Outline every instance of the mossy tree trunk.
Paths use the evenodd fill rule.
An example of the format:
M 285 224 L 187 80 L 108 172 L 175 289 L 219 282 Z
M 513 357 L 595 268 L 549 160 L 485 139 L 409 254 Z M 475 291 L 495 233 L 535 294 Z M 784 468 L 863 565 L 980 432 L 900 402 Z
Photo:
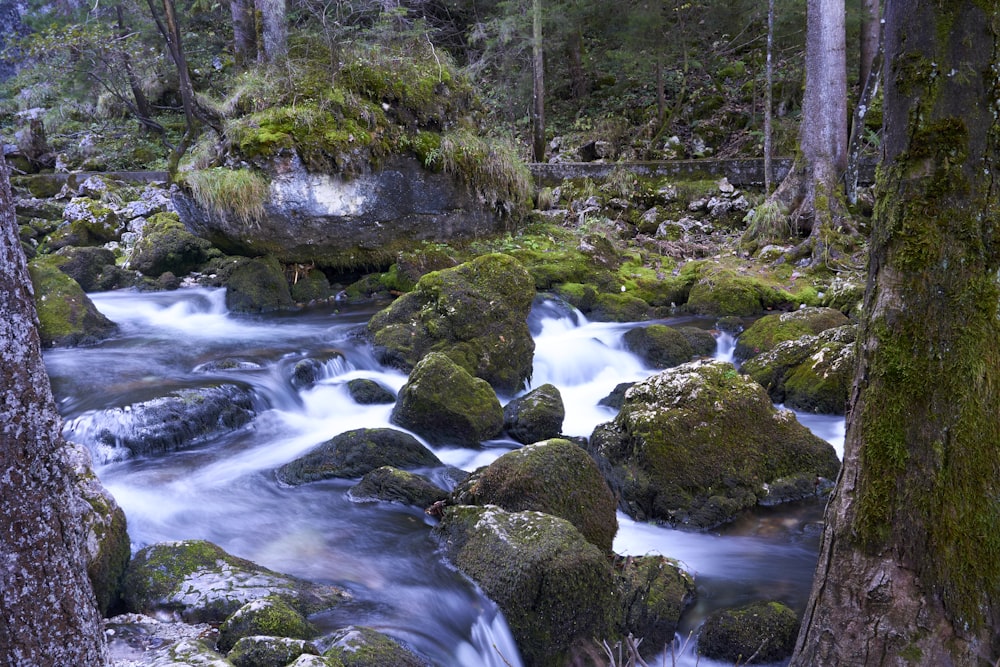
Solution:
M 828 508 L 817 573 L 791 665 L 995 665 L 1000 657 L 1000 240 L 1000 122 L 997 118 L 1000 3 L 996 0 L 890 0 L 886 8 L 884 158 L 879 177 L 868 283 L 842 473 Z
M 806 77 L 800 133 L 801 154 L 788 174 L 769 199 L 788 213 L 793 233 L 809 232 L 808 240 L 796 251 L 798 255 L 811 254 L 814 264 L 828 261 L 831 248 L 844 233 L 851 234 L 856 230 L 850 227 L 840 182 L 847 165 L 847 104 L 845 6 L 844 0 L 807 0 Z
M 542 30 L 543 16 L 541 0 L 532 0 L 532 22 L 533 26 L 532 49 L 533 98 L 532 113 L 532 153 L 534 162 L 545 162 L 545 111 L 544 98 L 545 94 L 543 36 Z
M 26 261 L 21 247 L 5 160 L 0 155 L 0 472 L 0 666 L 105 665 L 107 658 L 102 625 L 94 593 L 88 578 L 84 548 L 85 538 L 81 508 L 83 502 L 74 485 L 73 472 L 60 455 L 61 426 L 42 359 L 36 311 Z

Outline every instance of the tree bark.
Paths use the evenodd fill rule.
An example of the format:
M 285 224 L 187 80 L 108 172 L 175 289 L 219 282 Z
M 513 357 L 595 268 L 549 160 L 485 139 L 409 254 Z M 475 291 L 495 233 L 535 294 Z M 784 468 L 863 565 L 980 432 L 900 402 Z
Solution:
M 230 8 L 233 26 L 233 40 L 234 58 L 237 66 L 244 69 L 254 61 L 257 51 L 257 45 L 254 15 L 255 10 L 253 0 L 230 0 Z
M 837 665 L 993 665 L 1000 661 L 1000 326 L 1000 186 L 994 176 L 1000 168 L 1000 124 L 995 113 L 1000 85 L 995 65 L 1000 47 L 1000 1 L 889 0 L 886 7 L 883 165 L 878 182 L 865 311 L 858 339 L 858 364 L 850 403 L 843 469 L 828 508 L 816 576 L 791 665 L 796 666 Z
M 880 0 L 861 0 L 860 33 L 859 88 L 863 88 L 868 80 L 871 73 L 873 64 L 878 56 L 881 28 L 881 15 Z
M 104 665 L 108 660 L 96 599 L 86 571 L 81 499 L 74 486 L 73 474 L 59 454 L 61 426 L 42 359 L 32 288 L 20 242 L 5 160 L 0 155 L 0 394 L 0 575 L 0 664 L 12 667 L 35 666 Z
M 287 53 L 286 0 L 255 0 L 256 9 L 260 18 L 259 61 L 272 64 L 285 60 Z
M 533 101 L 532 110 L 532 133 L 533 161 L 540 162 L 545 162 L 545 124 L 544 101 L 545 88 L 544 81 L 544 65 L 542 23 L 542 9 L 541 0 L 532 0 L 533 35 L 532 44 Z

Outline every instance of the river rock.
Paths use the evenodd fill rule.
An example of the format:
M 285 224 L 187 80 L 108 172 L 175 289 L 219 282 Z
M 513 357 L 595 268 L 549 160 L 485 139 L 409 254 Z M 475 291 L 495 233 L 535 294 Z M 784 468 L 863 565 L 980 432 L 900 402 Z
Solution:
M 230 274 L 226 286 L 226 306 L 231 312 L 246 313 L 259 313 L 293 308 L 294 304 L 282 268 L 274 257 L 248 259 L 240 261 Z
M 697 270 L 695 279 L 690 289 L 685 308 L 692 313 L 721 317 L 726 316 L 756 316 L 787 301 L 788 295 L 765 285 L 753 277 L 741 274 L 730 269 L 718 267 L 706 263 Z
M 473 376 L 443 353 L 433 352 L 424 357 L 411 372 L 407 381 L 400 390 L 390 418 L 393 423 L 414 432 L 435 444 L 449 444 L 473 446 L 500 434 L 503 426 L 503 410 L 495 393 L 486 381 Z
M 35 296 L 35 304 L 39 319 L 39 332 L 43 346 L 69 346 L 94 343 L 117 333 L 117 325 L 100 313 L 77 282 L 61 271 L 59 267 L 66 259 L 49 255 L 43 255 L 35 258 L 28 266 Z
M 217 645 L 220 651 L 227 653 L 243 638 L 258 635 L 306 640 L 315 636 L 318 632 L 299 611 L 295 609 L 279 596 L 269 596 L 246 603 L 232 614 L 220 625 Z M 287 664 L 288 659 L 280 665 Z
M 502 610 L 527 666 L 574 664 L 572 658 L 586 652 L 599 650 L 594 642 L 611 636 L 615 606 L 614 575 L 607 553 L 590 542 L 567 520 L 539 512 L 508 512 L 498 507 L 451 506 L 444 509 L 441 521 L 434 529 L 448 559 L 477 583 Z
M 140 614 L 127 613 L 108 618 L 105 625 L 111 664 L 117 667 L 176 667 L 180 665 L 197 665 L 201 667 L 232 667 L 214 647 L 216 630 L 210 625 L 205 623 L 193 624 L 157 618 Z
M 226 655 L 227 660 L 237 667 L 284 667 L 304 654 L 319 655 L 317 648 L 309 642 L 299 639 L 258 635 L 242 637 Z
M 187 191 L 173 189 L 172 200 L 187 228 L 227 253 L 237 255 L 272 254 L 283 263 L 315 263 L 321 266 L 358 266 L 427 243 L 480 238 L 501 230 L 504 221 L 460 178 L 451 174 L 430 172 L 414 157 L 393 156 L 386 159 L 378 168 L 349 180 L 338 175 L 307 172 L 298 156 L 293 152 L 276 158 L 266 166 L 270 179 L 268 198 L 263 205 L 264 213 L 254 224 L 246 225 L 235 216 L 220 215 L 199 205 Z
M 110 281 L 104 276 L 109 273 L 114 274 L 115 264 L 115 256 L 111 250 L 101 247 L 81 247 L 67 246 L 59 250 L 56 255 L 66 259 L 58 265 L 61 271 L 75 280 L 85 292 L 97 291 L 117 287 L 118 276 L 113 274 Z M 106 286 L 109 281 L 111 285 Z
M 365 378 L 354 378 L 347 382 L 348 391 L 354 401 L 362 405 L 383 404 L 390 404 L 395 402 L 396 394 L 377 382 L 373 380 Z
M 189 232 L 180 221 L 176 213 L 161 212 L 150 217 L 142 228 L 141 237 L 134 245 L 128 263 L 129 268 L 135 269 L 144 275 L 156 278 L 167 272 L 182 276 L 199 267 L 211 257 L 211 244 Z
M 361 428 L 342 433 L 316 447 L 303 456 L 279 468 L 276 472 L 277 479 L 285 484 L 296 485 L 331 478 L 357 478 L 377 468 L 388 465 L 404 468 L 414 468 L 440 466 L 441 462 L 434 454 L 410 434 L 390 428 Z
M 644 640 L 639 649 L 642 656 L 649 659 L 663 651 L 663 647 L 672 643 L 682 614 L 695 600 L 696 592 L 694 579 L 675 560 L 655 555 L 617 559 L 619 591 L 618 599 L 623 607 L 621 636 L 629 633 Z
M 837 309 L 823 307 L 808 307 L 785 313 L 778 313 L 764 316 L 753 323 L 737 338 L 734 356 L 738 359 L 745 360 L 769 350 L 782 341 L 793 340 L 805 335 L 816 335 L 825 330 L 850 324 L 850 320 Z
M 160 397 L 122 407 L 86 413 L 68 422 L 65 431 L 67 436 L 85 443 L 106 459 L 119 458 L 123 456 L 155 454 L 183 449 L 211 436 L 240 428 L 250 422 L 257 413 L 256 397 L 252 389 L 241 384 L 225 383 L 196 388 L 180 389 Z
M 510 437 L 524 445 L 555 437 L 560 434 L 565 416 L 565 409 L 559 389 L 551 384 L 544 384 L 513 400 L 503 407 L 504 427 Z
M 856 324 L 826 330 L 815 336 L 808 335 L 778 343 L 774 348 L 750 358 L 741 365 L 741 370 L 765 387 L 772 400 L 789 408 L 815 413 L 844 414 L 854 374 Z
M 794 611 L 780 602 L 757 602 L 743 607 L 718 611 L 709 615 L 702 628 L 698 640 L 697 649 L 699 654 L 712 659 L 728 663 L 741 664 L 776 663 L 787 659 L 793 653 L 800 623 Z
M 687 337 L 681 331 L 665 325 L 656 324 L 643 327 L 638 327 L 631 329 L 624 334 L 623 339 L 626 349 L 642 359 L 649 367 L 662 369 L 679 365 L 692 360 L 696 355 L 695 349 Z
M 363 626 L 350 626 L 339 629 L 324 639 L 332 644 L 322 655 L 330 660 L 332 665 L 342 665 L 346 667 L 427 667 L 427 662 L 402 645 L 396 640 L 372 628 Z
M 74 197 L 63 209 L 64 223 L 47 237 L 45 246 L 50 252 L 66 246 L 99 246 L 111 241 L 118 240 L 122 231 L 120 219 L 116 211 L 105 202 L 87 197 Z
M 448 498 L 448 492 L 434 484 L 424 476 L 389 466 L 383 466 L 365 474 L 361 481 L 349 490 L 349 496 L 356 501 L 380 501 L 395 502 L 427 509 L 436 502 Z
M 606 553 L 611 553 L 613 540 L 618 528 L 615 499 L 597 466 L 584 449 L 568 440 L 552 439 L 523 447 L 503 455 L 489 465 L 479 469 L 452 492 L 452 503 L 467 505 L 496 505 L 510 512 L 529 510 L 544 512 L 570 521 L 588 541 Z
M 216 545 L 206 541 L 192 540 L 153 544 L 138 551 L 129 566 L 125 582 L 125 605 L 128 612 L 152 615 L 164 614 L 192 623 L 220 623 L 249 602 L 273 596 L 279 596 L 303 615 L 334 607 L 351 597 L 336 587 L 315 584 L 266 569 L 250 561 L 233 556 Z
M 62 449 L 64 458 L 73 471 L 75 478 L 75 485 L 85 503 L 83 519 L 88 576 L 94 589 L 100 612 L 105 615 L 120 602 L 124 578 L 131 554 L 126 518 L 124 512 L 94 473 L 90 452 L 82 445 L 75 443 L 67 443 Z
M 791 411 L 776 410 L 763 387 L 725 362 L 704 359 L 669 369 L 634 385 L 626 393 L 625 402 L 614 421 L 598 426 L 587 445 L 619 496 L 621 508 L 636 519 L 663 521 L 676 526 L 707 529 L 729 521 L 740 511 L 761 502 L 770 503 L 768 486 L 786 478 L 800 478 L 811 483 L 818 477 L 834 478 L 840 466 L 834 448 L 798 423 Z
M 508 255 L 492 254 L 482 256 L 451 269 L 432 272 L 421 277 L 413 291 L 405 294 L 371 319 L 368 326 L 377 354 L 383 362 L 409 371 L 429 352 L 442 352 L 474 376 L 482 378 L 500 392 L 513 393 L 520 390 L 531 374 L 534 343 L 527 325 L 527 319 L 535 293 L 534 281 L 522 265 Z

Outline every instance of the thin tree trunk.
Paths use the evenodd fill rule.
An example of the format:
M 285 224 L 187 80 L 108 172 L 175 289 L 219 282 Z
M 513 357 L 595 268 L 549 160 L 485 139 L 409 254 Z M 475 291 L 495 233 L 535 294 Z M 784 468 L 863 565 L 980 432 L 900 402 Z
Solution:
M 861 150 L 866 118 L 872 103 L 876 96 L 880 83 L 883 59 L 882 54 L 882 32 L 880 29 L 878 47 L 875 61 L 870 69 L 859 99 L 852 117 L 851 130 L 848 145 L 848 160 L 844 179 L 846 196 L 849 203 L 854 204 L 857 200 L 857 189 Z
M 101 666 L 108 660 L 97 602 L 87 574 L 81 506 L 71 471 L 57 452 L 62 443 L 61 425 L 43 363 L 32 288 L 18 234 L 5 159 L 0 155 L 0 396 L 0 577 L 0 665 L 50 667 L 74 665 Z
M 245 68 L 254 61 L 257 51 L 257 45 L 254 15 L 254 3 L 250 0 L 230 0 L 230 8 L 233 26 L 233 45 L 235 62 L 238 67 Z
M 773 131 L 772 127 L 773 113 L 773 44 L 774 22 L 774 0 L 768 0 L 766 55 L 766 79 L 764 113 L 764 170 L 765 194 L 771 194 L 773 182 L 773 167 L 772 163 L 773 153 Z
M 945 665 L 979 667 L 1000 662 L 1000 324 L 1000 186 L 994 176 L 1000 166 L 1000 123 L 993 112 L 1000 84 L 995 64 L 1000 42 L 1000 1 L 889 0 L 886 7 L 883 165 L 878 183 L 864 316 L 858 338 L 858 364 L 850 403 L 843 469 L 828 508 L 816 576 L 791 664 L 796 667 L 822 665 Z
M 860 29 L 859 86 L 864 87 L 869 79 L 873 65 L 879 57 L 879 51 L 881 35 L 881 15 L 880 0 L 861 0 Z
M 134 107 L 133 113 L 143 127 L 162 136 L 164 132 L 164 127 L 152 119 L 152 111 L 147 98 L 134 71 L 128 51 L 125 47 L 125 41 L 128 35 L 124 22 L 122 6 L 120 4 L 115 6 L 117 25 L 121 46 L 119 53 L 132 95 Z
M 266 63 L 277 63 L 285 59 L 287 52 L 286 5 L 285 0 L 255 0 L 255 5 L 260 17 L 259 61 Z
M 533 101 L 532 110 L 532 133 L 533 161 L 540 162 L 545 162 L 545 122 L 544 99 L 545 90 L 544 81 L 544 65 L 542 23 L 542 9 L 541 0 L 532 0 L 533 35 L 532 44 Z
M 583 37 L 579 29 L 571 31 L 567 44 L 568 66 L 571 79 L 571 92 L 573 99 L 579 100 L 586 96 L 589 92 L 589 85 L 583 63 Z

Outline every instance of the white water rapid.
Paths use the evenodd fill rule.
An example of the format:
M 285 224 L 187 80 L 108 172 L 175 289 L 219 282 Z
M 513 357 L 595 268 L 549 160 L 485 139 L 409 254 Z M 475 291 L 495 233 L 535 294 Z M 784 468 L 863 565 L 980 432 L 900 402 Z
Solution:
M 395 391 L 407 380 L 404 374 L 378 365 L 357 332 L 372 313 L 370 309 L 315 310 L 262 317 L 234 316 L 225 311 L 223 290 L 195 289 L 153 293 L 125 291 L 90 295 L 100 310 L 121 327 L 119 336 L 92 347 L 47 351 L 46 362 L 69 438 L 86 443 L 94 453 L 99 476 L 125 510 L 134 549 L 164 540 L 207 539 L 236 555 L 278 571 L 349 589 L 354 600 L 313 620 L 324 631 L 350 624 L 368 625 L 399 639 L 441 667 L 520 666 L 518 651 L 501 613 L 472 583 L 444 562 L 429 531 L 430 521 L 420 509 L 395 504 L 351 502 L 346 493 L 353 481 L 331 480 L 290 488 L 277 485 L 272 471 L 321 442 L 350 429 L 388 427 L 391 405 L 362 406 L 350 399 L 345 382 L 358 377 L 373 379 Z M 622 514 L 614 549 L 623 554 L 659 553 L 678 559 L 696 576 L 700 598 L 683 632 L 690 632 L 710 610 L 764 597 L 802 607 L 811 581 L 821 507 L 771 508 L 713 534 L 695 534 L 634 522 Z M 559 388 L 566 406 L 565 435 L 589 436 L 596 425 L 614 418 L 614 410 L 597 404 L 620 383 L 636 381 L 655 373 L 622 347 L 622 335 L 636 324 L 592 323 L 567 307 L 547 301 L 536 305 L 529 321 L 536 343 L 532 387 L 551 382 Z M 175 389 L 203 386 L 220 380 L 250 385 L 264 409 L 246 426 L 179 451 L 134 458 L 96 440 L 93 417 L 98 412 L 155 398 Z M 443 462 L 471 471 L 519 445 L 502 439 L 474 448 L 440 447 L 422 440 Z M 288 380 L 291 366 L 304 358 L 325 359 L 323 378 L 307 389 L 296 389 Z M 843 418 L 799 414 L 799 418 L 816 433 L 842 448 Z M 732 359 L 732 338 L 722 334 L 717 357 Z M 662 657 L 666 664 L 695 664 L 688 653 Z M 449 485 L 441 470 L 425 470 L 438 484 Z M 688 319 L 684 324 L 710 325 Z

